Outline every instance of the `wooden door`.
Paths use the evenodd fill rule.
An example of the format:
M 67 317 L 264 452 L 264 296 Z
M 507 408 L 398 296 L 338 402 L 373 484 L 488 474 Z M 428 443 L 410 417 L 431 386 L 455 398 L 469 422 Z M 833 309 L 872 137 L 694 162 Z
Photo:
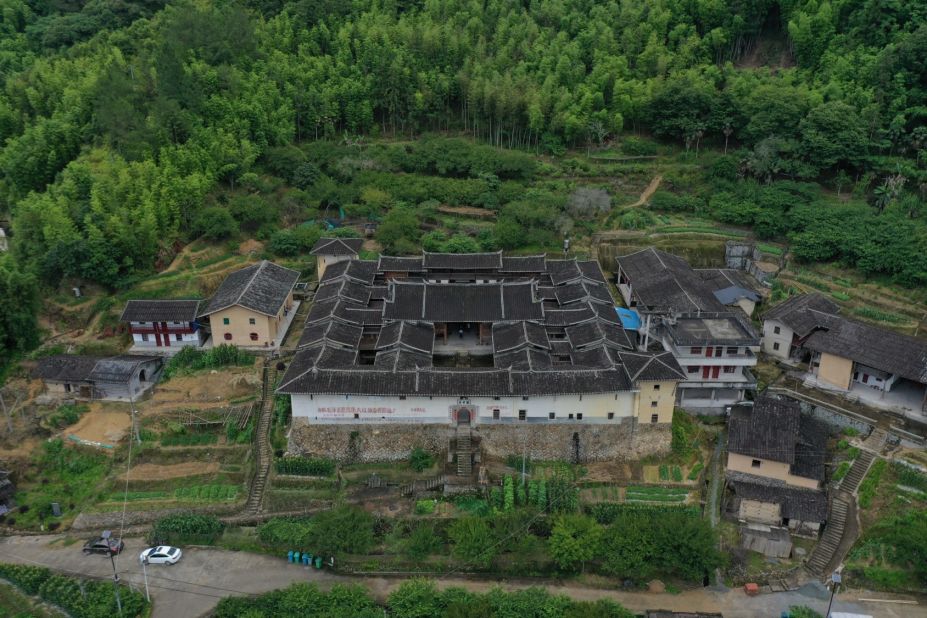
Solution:
M 703 379 L 708 379 L 710 376 L 711 367 L 709 366 L 705 366 L 701 369 L 703 369 L 702 373 Z

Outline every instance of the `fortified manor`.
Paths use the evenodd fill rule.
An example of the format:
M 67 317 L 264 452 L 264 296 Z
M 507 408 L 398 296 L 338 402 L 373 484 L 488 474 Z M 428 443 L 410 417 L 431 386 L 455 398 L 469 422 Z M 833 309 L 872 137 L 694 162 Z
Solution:
M 364 460 L 405 458 L 416 445 L 443 452 L 460 439 L 472 440 L 486 454 L 501 456 L 524 452 L 536 458 L 584 461 L 603 459 L 632 459 L 667 450 L 677 385 L 686 376 L 670 352 L 639 353 L 637 332 L 623 329 L 602 270 L 595 261 L 553 260 L 544 256 L 508 257 L 498 253 L 469 254 L 426 253 L 417 257 L 380 257 L 377 261 L 352 259 L 330 263 L 325 270 L 295 356 L 280 383 L 278 392 L 291 395 L 294 421 L 289 444 L 290 452 Z

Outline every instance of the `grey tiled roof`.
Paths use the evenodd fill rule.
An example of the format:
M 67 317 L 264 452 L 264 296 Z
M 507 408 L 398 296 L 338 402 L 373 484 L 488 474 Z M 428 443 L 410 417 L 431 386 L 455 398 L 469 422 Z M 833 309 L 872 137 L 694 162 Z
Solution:
M 298 272 L 265 260 L 229 274 L 200 314 L 208 315 L 233 306 L 239 306 L 269 316 L 276 316 L 300 276 Z
M 634 348 L 634 337 L 622 328 L 602 272 L 595 261 L 548 260 L 543 256 L 504 258 L 499 253 L 470 255 L 426 254 L 420 258 L 381 257 L 378 261 L 353 260 L 328 266 L 310 311 L 300 345 L 283 378 L 279 392 L 328 394 L 500 396 L 615 392 L 632 389 L 632 379 L 684 379 L 684 375 L 670 355 L 634 354 L 623 360 L 617 353 Z M 492 368 L 434 367 L 434 323 L 492 324 Z M 450 279 L 449 283 L 427 282 L 426 278 Z M 495 283 L 473 283 L 487 278 Z M 551 341 L 552 331 L 560 339 Z
M 764 320 L 777 320 L 795 332 L 798 337 L 805 337 L 816 328 L 822 327 L 829 319 L 828 315 L 836 315 L 839 311 L 839 305 L 817 293 L 793 295 L 770 309 L 764 314 Z
M 792 464 L 795 458 L 795 446 L 798 440 L 801 413 L 798 401 L 785 397 L 762 396 L 755 401 L 754 407 L 738 406 L 732 409 L 728 425 L 728 450 L 733 453 Z
M 33 372 L 33 376 L 47 381 L 72 382 L 88 381 L 93 382 L 127 382 L 139 364 L 152 361 L 162 362 L 162 358 L 158 356 L 132 355 L 121 355 L 110 357 L 104 357 L 73 355 L 54 355 L 39 359 L 36 369 Z
M 358 256 L 363 244 L 363 239 L 357 238 L 320 238 L 315 244 L 309 253 L 313 255 L 348 256 Z
M 534 298 L 532 282 L 481 284 L 435 284 L 396 281 L 392 283 L 392 294 L 385 304 L 384 317 L 388 319 L 421 320 L 436 322 L 491 322 L 503 320 L 522 320 L 539 319 L 543 317 L 542 305 Z
M 120 319 L 123 322 L 151 322 L 170 321 L 191 322 L 195 321 L 198 314 L 199 300 L 128 300 Z
M 502 251 L 491 253 L 482 253 L 460 254 L 423 252 L 423 267 L 427 270 L 499 270 L 503 267 L 502 256 Z
M 631 283 L 632 295 L 638 302 L 638 309 L 662 313 L 673 313 L 702 311 L 715 312 L 725 311 L 725 306 L 716 299 L 711 289 L 688 263 L 680 257 L 651 247 L 616 259 L 620 268 L 627 276 Z
M 616 353 L 625 368 L 632 382 L 645 381 L 668 381 L 685 379 L 686 375 L 676 360 L 670 352 L 663 352 L 654 354 L 626 351 Z
M 728 484 L 739 498 L 744 499 L 780 505 L 780 513 L 783 518 L 807 522 L 824 522 L 827 515 L 827 495 L 822 491 L 799 488 L 787 485 L 783 482 L 754 475 L 736 472 L 727 472 Z
M 835 355 L 923 384 L 927 384 L 927 341 L 838 316 L 828 316 L 827 320 L 822 320 L 823 328 L 813 332 L 802 345 L 809 349 Z
M 93 369 L 101 357 L 59 354 L 41 358 L 32 373 L 33 377 L 39 378 L 50 381 L 81 381 L 88 380 Z

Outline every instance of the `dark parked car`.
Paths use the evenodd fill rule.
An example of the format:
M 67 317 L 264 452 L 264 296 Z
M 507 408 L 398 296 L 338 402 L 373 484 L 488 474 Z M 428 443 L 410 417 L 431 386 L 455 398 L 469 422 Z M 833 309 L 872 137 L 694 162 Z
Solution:
M 120 539 L 97 537 L 99 538 L 89 540 L 83 547 L 84 554 L 119 554 L 124 548 L 124 542 Z

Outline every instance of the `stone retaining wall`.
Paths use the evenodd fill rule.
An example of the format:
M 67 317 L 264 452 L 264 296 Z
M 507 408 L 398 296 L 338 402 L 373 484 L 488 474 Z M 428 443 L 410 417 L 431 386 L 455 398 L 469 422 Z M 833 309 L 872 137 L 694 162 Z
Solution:
M 605 424 L 564 423 L 550 424 L 483 424 L 473 428 L 473 437 L 480 445 L 484 456 L 499 457 L 522 453 L 524 449 L 533 459 L 574 461 L 577 448 L 580 462 L 609 460 L 634 461 L 649 455 L 660 455 L 670 452 L 671 425 L 638 424 L 630 418 L 620 423 Z M 449 441 L 455 434 L 455 428 L 444 424 L 397 424 L 381 425 L 359 424 L 314 424 L 306 419 L 297 418 L 290 433 L 288 448 L 290 454 L 359 462 L 398 461 L 407 459 L 414 448 L 420 447 L 433 453 L 446 453 Z

